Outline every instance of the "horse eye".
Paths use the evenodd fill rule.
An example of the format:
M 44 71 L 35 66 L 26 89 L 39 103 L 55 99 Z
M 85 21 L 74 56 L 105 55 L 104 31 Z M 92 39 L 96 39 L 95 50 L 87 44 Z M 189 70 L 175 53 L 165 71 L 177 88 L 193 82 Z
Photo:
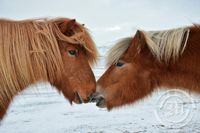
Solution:
M 70 56 L 76 56 L 77 54 L 77 50 L 69 50 L 68 53 Z
M 122 67 L 124 64 L 125 63 L 119 62 L 118 62 L 114 65 L 117 67 Z

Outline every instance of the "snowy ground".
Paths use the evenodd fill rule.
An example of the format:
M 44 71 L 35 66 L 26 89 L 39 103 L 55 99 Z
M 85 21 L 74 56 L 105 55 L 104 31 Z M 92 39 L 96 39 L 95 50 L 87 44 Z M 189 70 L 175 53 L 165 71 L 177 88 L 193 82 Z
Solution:
M 39 84 L 37 88 L 31 87 L 15 98 L 14 101 L 10 107 L 7 115 L 0 125 L 0 133 L 169 133 L 173 132 L 178 133 L 180 132 L 189 133 L 187 132 L 196 133 L 200 132 L 200 116 L 198 112 L 200 109 L 200 96 L 194 95 L 195 94 L 190 95 L 184 92 L 175 90 L 167 91 L 162 91 L 156 92 L 149 97 L 133 105 L 128 106 L 116 109 L 109 112 L 105 109 L 100 109 L 95 106 L 95 104 L 70 105 L 65 98 L 47 84 Z M 103 57 L 101 57 L 100 65 L 94 69 L 95 74 L 97 78 L 104 72 L 103 65 L 104 64 Z

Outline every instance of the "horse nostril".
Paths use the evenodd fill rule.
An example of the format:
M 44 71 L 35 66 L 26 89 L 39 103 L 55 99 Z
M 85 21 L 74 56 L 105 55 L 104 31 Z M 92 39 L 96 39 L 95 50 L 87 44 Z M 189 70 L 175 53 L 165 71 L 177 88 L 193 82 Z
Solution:
M 101 108 L 107 107 L 106 106 L 106 100 L 102 97 L 100 97 L 96 103 L 96 107 L 97 106 Z
M 104 99 L 104 98 L 100 93 L 96 92 L 97 93 L 93 93 L 90 97 L 90 102 L 98 102 L 100 100 Z

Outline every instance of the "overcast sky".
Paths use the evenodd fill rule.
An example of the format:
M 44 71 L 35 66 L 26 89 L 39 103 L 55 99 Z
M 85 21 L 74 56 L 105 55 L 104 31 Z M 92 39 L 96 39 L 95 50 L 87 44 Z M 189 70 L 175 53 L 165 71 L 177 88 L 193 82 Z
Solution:
M 2 18 L 21 19 L 47 17 L 55 17 L 62 16 L 72 18 L 76 18 L 76 20 L 80 22 L 85 24 L 89 28 L 91 33 L 94 38 L 97 45 L 111 45 L 117 40 L 123 37 L 129 36 L 133 36 L 136 30 L 136 29 L 151 30 L 158 30 L 188 25 L 191 25 L 191 23 L 200 23 L 200 0 L 0 0 L 0 17 Z

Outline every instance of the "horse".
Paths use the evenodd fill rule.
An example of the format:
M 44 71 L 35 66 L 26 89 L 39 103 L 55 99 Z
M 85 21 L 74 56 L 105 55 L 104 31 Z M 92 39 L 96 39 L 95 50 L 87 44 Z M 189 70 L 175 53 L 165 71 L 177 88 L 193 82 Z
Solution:
M 0 19 L 0 120 L 2 120 L 10 104 L 15 96 L 30 85 L 39 82 L 48 82 L 66 97 L 72 105 L 73 101 L 78 104 L 84 102 L 88 102 L 91 94 L 95 92 L 96 88 L 96 81 L 93 73 L 91 67 L 96 61 L 98 53 L 95 44 L 90 35 L 86 27 L 78 22 L 74 19 L 64 18 L 43 18 L 39 19 L 15 20 L 4 19 Z
M 179 89 L 200 94 L 200 25 L 194 25 L 171 29 L 156 31 L 151 31 L 137 30 L 133 37 L 127 37 L 122 39 L 112 47 L 108 53 L 107 60 L 107 64 L 108 68 L 105 72 L 100 78 L 97 83 L 96 93 L 93 94 L 93 102 L 96 102 L 96 105 L 100 107 L 107 107 L 108 110 L 125 105 L 129 105 L 141 100 L 150 95 L 155 91 L 165 88 L 171 89 L 174 88 L 179 88 Z

